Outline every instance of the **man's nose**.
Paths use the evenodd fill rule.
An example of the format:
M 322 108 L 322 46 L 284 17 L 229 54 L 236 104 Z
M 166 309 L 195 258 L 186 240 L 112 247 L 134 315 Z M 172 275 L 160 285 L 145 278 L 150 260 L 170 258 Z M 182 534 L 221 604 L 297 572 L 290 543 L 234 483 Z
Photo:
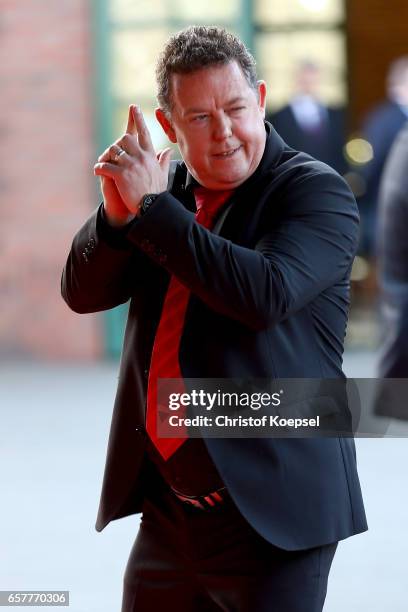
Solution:
M 230 118 L 225 114 L 223 114 L 218 117 L 215 120 L 213 131 L 213 133 L 215 140 L 224 140 L 232 135 L 232 127 Z

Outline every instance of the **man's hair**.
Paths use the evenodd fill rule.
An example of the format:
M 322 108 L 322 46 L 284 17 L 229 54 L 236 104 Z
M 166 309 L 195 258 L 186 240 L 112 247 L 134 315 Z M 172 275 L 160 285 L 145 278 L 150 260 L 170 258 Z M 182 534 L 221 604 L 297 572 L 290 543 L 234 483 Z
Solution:
M 250 87 L 257 91 L 257 83 L 256 64 L 254 58 L 242 42 L 235 36 L 223 28 L 212 26 L 191 26 L 177 33 L 170 38 L 159 57 L 156 69 L 156 77 L 158 88 L 157 98 L 160 107 L 164 112 L 169 113 L 172 105 L 170 88 L 172 74 L 188 74 L 204 68 L 216 65 L 224 65 L 235 60 L 240 67 Z

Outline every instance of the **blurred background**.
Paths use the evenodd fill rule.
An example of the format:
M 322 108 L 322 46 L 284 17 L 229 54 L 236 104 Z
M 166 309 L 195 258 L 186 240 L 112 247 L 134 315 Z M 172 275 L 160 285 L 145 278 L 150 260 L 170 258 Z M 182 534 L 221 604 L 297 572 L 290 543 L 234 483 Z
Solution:
M 361 216 L 361 240 L 352 275 L 352 302 L 346 342 L 345 371 L 351 377 L 375 377 L 377 372 L 377 353 L 382 344 L 379 311 L 378 254 L 376 236 L 380 179 L 392 144 L 408 118 L 408 0 L 93 0 L 0 0 L 0 151 L 1 155 L 0 196 L 0 485 L 3 492 L 0 540 L 0 589 L 71 588 L 74 592 L 73 610 L 106 612 L 119 609 L 120 580 L 137 525 L 135 516 L 110 527 L 102 538 L 91 531 L 96 511 L 127 306 L 109 312 L 83 316 L 70 312 L 60 296 L 60 277 L 74 233 L 100 202 L 100 190 L 91 170 L 98 154 L 124 131 L 129 103 L 140 103 L 157 148 L 168 145 L 154 117 L 155 97 L 154 67 L 157 55 L 170 34 L 192 23 L 221 25 L 238 34 L 256 57 L 259 76 L 268 83 L 268 117 L 288 143 L 329 163 L 346 178 L 357 198 Z M 371 610 L 405 611 L 407 593 L 402 572 L 408 549 L 403 508 L 408 507 L 405 470 L 408 442 L 403 439 L 358 440 L 361 478 L 368 505 L 369 535 L 352 538 L 336 556 L 328 612 Z M 354 576 L 344 608 L 343 580 L 350 580 L 350 567 Z M 382 576 L 382 581 L 372 583 L 372 574 Z M 396 435 L 407 435 L 407 428 L 398 430 Z
M 360 251 L 353 270 L 353 304 L 347 338 L 347 348 L 374 350 L 378 344 L 376 260 L 374 230 L 378 181 L 387 151 L 407 116 L 401 110 L 385 135 L 367 133 L 381 142 L 382 150 L 378 152 L 380 167 L 373 163 L 377 141 L 370 143 L 365 133 L 369 115 L 390 98 L 389 73 L 392 62 L 408 53 L 407 35 L 408 3 L 402 0 L 225 0 L 221 2 L 204 0 L 72 0 L 19 2 L 1 0 L 0 28 L 2 61 L 0 68 L 1 89 L 0 146 L 2 157 L 1 185 L 0 266 L 1 315 L 0 320 L 0 355 L 7 359 L 94 360 L 119 357 L 126 307 L 101 315 L 81 317 L 69 312 L 59 296 L 59 278 L 74 232 L 100 201 L 100 191 L 91 171 L 96 155 L 125 130 L 128 103 L 141 103 L 157 148 L 168 144 L 153 114 L 155 103 L 154 61 L 168 35 L 191 23 L 212 23 L 225 26 L 240 35 L 257 59 L 259 74 L 268 84 L 268 117 L 292 147 L 312 148 L 312 153 L 333 165 L 352 185 L 360 204 L 362 232 Z M 408 63 L 395 78 L 408 80 Z M 313 97 L 320 103 L 317 110 L 310 107 Z M 308 96 L 309 104 L 301 102 L 302 93 Z

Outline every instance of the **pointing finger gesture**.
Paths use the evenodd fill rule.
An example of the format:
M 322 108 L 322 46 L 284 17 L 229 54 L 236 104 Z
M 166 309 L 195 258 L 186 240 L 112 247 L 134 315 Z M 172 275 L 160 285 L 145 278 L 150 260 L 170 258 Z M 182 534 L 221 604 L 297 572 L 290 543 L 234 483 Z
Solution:
M 137 136 L 139 146 L 145 151 L 154 152 L 153 144 L 147 127 L 144 118 L 138 105 L 130 105 L 129 110 L 128 121 L 126 131 L 127 134 Z
M 130 215 L 139 214 L 141 201 L 144 195 L 148 193 L 160 193 L 166 190 L 167 184 L 171 153 L 171 149 L 167 148 L 156 155 L 149 132 L 139 107 L 135 105 L 130 105 L 127 126 L 125 135 L 109 147 L 94 166 L 94 174 L 112 180 L 123 203 Z M 109 204 L 105 201 L 105 210 L 109 209 Z

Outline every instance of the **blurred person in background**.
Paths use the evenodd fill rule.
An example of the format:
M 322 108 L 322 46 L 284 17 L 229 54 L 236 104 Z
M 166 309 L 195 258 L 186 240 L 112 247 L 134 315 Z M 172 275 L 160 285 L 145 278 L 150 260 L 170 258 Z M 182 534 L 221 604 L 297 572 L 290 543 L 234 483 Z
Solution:
M 103 202 L 76 235 L 62 276 L 62 294 L 70 307 L 81 314 L 109 309 L 130 300 L 130 304 L 100 505 L 96 527 L 100 531 L 112 520 L 142 511 L 141 525 L 125 571 L 122 612 L 149 612 L 153 610 L 269 612 L 321 612 L 325 600 L 329 571 L 339 541 L 367 529 L 356 465 L 354 440 L 347 438 L 159 437 L 156 421 L 166 407 L 159 404 L 158 379 L 212 379 L 343 378 L 342 355 L 348 309 L 350 271 L 358 239 L 357 205 L 346 183 L 330 167 L 288 147 L 265 119 L 266 84 L 257 80 L 254 59 L 239 39 L 219 27 L 192 26 L 170 38 L 158 60 L 157 73 L 159 106 L 155 114 L 170 142 L 178 144 L 183 161 L 170 163 L 170 149 L 156 153 L 139 107 L 131 104 L 126 132 L 99 157 L 94 170 L 101 179 Z
M 391 63 L 387 75 L 386 83 L 387 89 L 387 100 L 381 103 L 371 110 L 363 122 L 361 136 L 372 146 L 372 158 L 369 162 L 358 168 L 353 168 L 353 172 L 357 172 L 360 177 L 362 195 L 357 200 L 361 216 L 361 232 L 359 252 L 371 259 L 375 254 L 375 247 L 376 221 L 380 182 L 386 158 L 397 135 L 408 119 L 408 56 L 402 56 Z
M 295 77 L 295 92 L 288 104 L 276 112 L 267 116 L 279 134 L 290 146 L 299 151 L 303 151 L 328 164 L 342 175 L 346 169 L 346 164 L 343 152 L 345 141 L 345 116 L 344 109 L 329 107 L 320 100 L 320 91 L 322 74 L 320 66 L 312 61 L 303 61 L 297 67 Z
M 408 122 L 396 139 L 387 160 L 380 188 L 378 218 L 378 264 L 381 294 L 382 336 L 379 369 L 379 376 L 385 378 L 408 378 L 408 170 Z M 380 391 L 377 397 L 375 412 L 380 415 L 408 420 L 408 403 L 406 394 L 400 383 L 384 381 L 379 387 Z

